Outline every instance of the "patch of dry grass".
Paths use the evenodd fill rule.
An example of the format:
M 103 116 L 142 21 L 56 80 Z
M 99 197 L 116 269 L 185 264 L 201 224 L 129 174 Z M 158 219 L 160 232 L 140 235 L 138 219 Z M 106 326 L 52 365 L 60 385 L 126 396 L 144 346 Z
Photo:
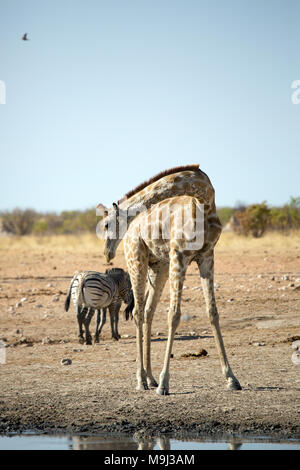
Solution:
M 273 250 L 277 252 L 283 252 L 293 250 L 300 251 L 300 231 L 298 230 L 287 235 L 279 232 L 268 232 L 263 237 L 259 238 L 248 237 L 236 234 L 232 232 L 223 232 L 217 245 L 216 250 L 224 250 L 243 251 L 248 250 L 249 252 L 254 251 L 264 251 Z
M 7 236 L 0 237 L 0 250 L 11 250 L 20 251 L 18 250 L 45 252 L 49 251 L 62 253 L 63 251 L 75 250 L 87 252 L 96 250 L 103 253 L 104 241 L 100 239 L 99 240 L 95 234 L 88 233 L 80 235 L 66 235 L 34 236 L 32 235 L 19 237 L 15 236 Z M 266 234 L 260 238 L 247 237 L 236 234 L 232 232 L 223 232 L 216 247 L 216 251 L 225 251 L 230 250 L 238 252 L 249 251 L 249 252 L 271 250 L 282 252 L 293 250 L 300 251 L 300 231 L 295 231 L 287 235 L 277 232 L 271 232 Z M 122 242 L 118 249 L 118 253 L 122 253 Z
M 87 251 L 97 249 L 97 251 L 103 251 L 104 241 L 97 238 L 95 234 L 86 233 L 81 235 L 61 235 L 39 236 L 35 236 L 31 235 L 19 237 L 14 236 L 4 237 L 4 236 L 0 238 L 0 250 L 20 250 L 41 251 L 45 252 L 49 251 L 54 252 L 60 252 L 77 249 L 81 251 Z

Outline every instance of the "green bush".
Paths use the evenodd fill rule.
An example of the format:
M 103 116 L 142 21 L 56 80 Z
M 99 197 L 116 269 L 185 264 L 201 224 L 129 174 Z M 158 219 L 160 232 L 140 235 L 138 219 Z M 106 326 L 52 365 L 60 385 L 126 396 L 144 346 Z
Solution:
M 217 213 L 223 227 L 229 222 L 234 212 L 234 209 L 229 207 L 225 207 L 217 209 Z

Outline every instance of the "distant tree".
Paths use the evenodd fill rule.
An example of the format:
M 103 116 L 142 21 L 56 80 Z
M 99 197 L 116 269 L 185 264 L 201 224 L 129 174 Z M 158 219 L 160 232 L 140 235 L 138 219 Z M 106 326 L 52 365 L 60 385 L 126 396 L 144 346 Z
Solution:
M 270 210 L 267 206 L 265 201 L 260 204 L 255 204 L 251 205 L 244 210 L 239 210 L 234 212 L 234 218 L 236 222 L 233 226 L 233 228 L 236 232 L 247 236 L 247 235 L 251 234 L 255 238 L 261 237 L 269 226 L 271 217 Z
M 10 212 L 4 212 L 1 214 L 2 220 L 2 226 L 3 230 L 16 235 L 26 235 L 31 233 L 33 227 L 36 220 L 37 220 L 38 216 L 37 212 L 31 209 L 27 209 L 23 210 L 17 208 Z

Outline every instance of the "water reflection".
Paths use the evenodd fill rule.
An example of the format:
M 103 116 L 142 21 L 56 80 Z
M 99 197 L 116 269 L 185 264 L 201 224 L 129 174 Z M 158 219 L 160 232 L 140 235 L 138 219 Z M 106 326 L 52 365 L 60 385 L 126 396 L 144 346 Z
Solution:
M 181 440 L 166 436 L 153 437 L 144 430 L 140 430 L 132 436 L 126 435 L 110 435 L 106 434 L 100 435 L 83 435 L 79 436 L 71 435 L 38 435 L 29 433 L 18 435 L 10 435 L 0 436 L 0 450 L 21 450 L 25 449 L 30 450 L 85 450 L 126 451 L 144 450 L 148 451 L 165 450 L 240 450 L 300 450 L 300 441 L 293 440 L 277 441 L 271 439 L 267 437 L 253 438 L 249 438 L 242 436 L 223 437 L 223 439 L 213 440 L 210 438 L 198 438 L 187 436 Z
M 166 436 L 155 437 L 142 433 L 136 432 L 133 437 L 127 436 L 115 437 L 113 438 L 105 436 L 76 436 L 70 437 L 72 444 L 72 448 L 75 450 L 147 450 L 175 450 L 179 448 L 184 449 L 198 449 L 202 443 L 203 448 L 209 444 L 212 446 L 219 444 L 220 448 L 231 450 L 237 450 L 241 448 L 243 443 L 241 439 L 234 437 L 230 438 L 226 441 L 207 441 L 204 439 L 187 439 L 182 441 L 176 440 Z

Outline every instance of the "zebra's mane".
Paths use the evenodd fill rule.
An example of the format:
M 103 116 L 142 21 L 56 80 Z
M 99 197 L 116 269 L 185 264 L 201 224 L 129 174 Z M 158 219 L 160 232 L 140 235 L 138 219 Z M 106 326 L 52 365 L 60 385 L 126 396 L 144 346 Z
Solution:
M 107 269 L 104 273 L 109 275 L 107 276 L 111 276 L 114 281 L 119 285 L 125 281 L 127 272 L 123 270 L 125 269 L 119 268 L 110 268 L 112 269 Z
M 153 177 L 148 180 L 145 181 L 127 193 L 126 193 L 124 197 L 118 201 L 118 204 L 124 200 L 129 198 L 136 194 L 151 184 L 166 176 L 183 171 L 195 171 L 199 170 L 199 164 L 193 164 L 191 165 L 179 166 L 168 169 L 159 173 Z
M 125 271 L 121 268 L 112 268 L 110 269 L 106 269 L 106 273 L 105 271 L 106 274 L 117 273 L 122 273 Z

